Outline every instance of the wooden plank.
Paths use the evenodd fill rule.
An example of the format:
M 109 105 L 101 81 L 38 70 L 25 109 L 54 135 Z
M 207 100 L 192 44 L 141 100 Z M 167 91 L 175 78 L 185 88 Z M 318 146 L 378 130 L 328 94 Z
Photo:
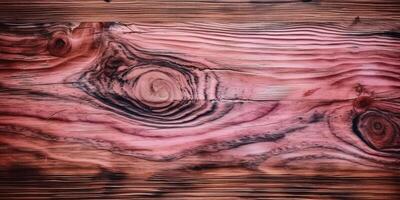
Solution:
M 83 2 L 66 0 L 62 1 L 0 1 L 0 58 L 0 199 L 206 199 L 400 199 L 399 181 L 400 145 L 400 77 L 399 2 L 393 0 L 309 1 L 117 1 L 105 2 L 92 0 Z
M 108 2 L 99 0 L 65 0 L 61 1 L 45 0 L 2 0 L 0 3 L 0 21 L 5 22 L 31 22 L 35 23 L 42 22 L 100 21 L 141 22 L 191 22 L 195 21 L 200 22 L 256 22 L 283 23 L 304 22 L 313 23 L 317 22 L 330 23 L 342 23 L 349 26 L 358 16 L 361 22 L 371 26 L 395 26 L 399 27 L 400 14 L 399 16 L 400 4 L 399 0 L 349 0 L 345 1 L 339 0 L 245 0 L 219 0 L 191 1 L 159 0 L 148 1 L 144 0 L 113 0 Z
M 400 144 L 399 125 L 399 69 L 400 41 L 395 34 L 388 32 L 364 32 L 336 26 L 299 24 L 266 27 L 248 24 L 174 23 L 167 24 L 75 23 L 29 25 L 25 24 L 3 25 L 0 37 L 0 97 L 0 110 L 2 189 L 5 196 L 18 197 L 20 192 L 38 197 L 49 197 L 53 190 L 47 187 L 55 180 L 64 184 L 53 188 L 65 195 L 96 197 L 108 191 L 107 187 L 123 187 L 114 191 L 119 195 L 131 195 L 138 198 L 146 195 L 175 198 L 211 196 L 216 198 L 256 196 L 326 198 L 345 196 L 368 200 L 373 194 L 394 199 L 398 194 L 399 148 Z M 375 188 L 376 194 L 362 188 L 347 189 L 350 179 L 344 178 L 342 183 L 329 182 L 327 190 L 309 192 L 318 182 L 313 182 L 310 187 L 284 191 L 265 181 L 267 174 L 275 174 L 282 179 L 279 185 L 295 184 L 296 176 L 301 175 L 301 185 L 314 179 L 314 175 L 353 177 L 367 188 Z M 87 194 L 75 189 L 69 182 L 78 182 L 82 188 L 104 188 Z M 184 186 L 172 186 L 176 180 L 178 185 L 187 183 L 198 190 L 192 193 L 186 191 Z M 251 184 L 236 192 L 236 185 L 245 182 Z M 382 184 L 366 181 L 376 176 Z M 23 189 L 8 191 L 19 183 Z M 133 186 L 131 181 L 146 185 L 142 187 Z M 249 192 L 259 187 L 260 195 Z M 43 185 L 37 186 L 31 182 L 44 181 Z M 152 182 L 159 177 L 161 182 Z

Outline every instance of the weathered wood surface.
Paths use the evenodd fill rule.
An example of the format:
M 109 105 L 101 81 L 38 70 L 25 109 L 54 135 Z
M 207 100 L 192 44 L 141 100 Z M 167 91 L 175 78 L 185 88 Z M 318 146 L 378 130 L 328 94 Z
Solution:
M 199 1 L 195 0 L 154 0 L 150 1 L 144 0 L 65 0 L 61 1 L 49 0 L 0 0 L 0 21 L 5 22 L 43 22 L 56 21 L 60 22 L 83 21 L 107 21 L 136 22 L 205 22 L 255 22 L 284 23 L 303 22 L 318 23 L 322 22 L 327 23 L 342 23 L 351 24 L 354 19 L 358 16 L 362 18 L 369 25 L 374 24 L 369 28 L 376 28 L 387 25 L 392 26 L 395 24 L 399 25 L 400 16 L 398 13 L 400 9 L 400 4 L 398 0 L 281 0 L 203 0 Z
M 87 10 L 72 13 L 77 5 L 73 1 L 33 3 L 29 9 L 12 2 L 2 1 L 0 7 L 3 23 L 0 27 L 0 199 L 54 199 L 73 198 L 140 199 L 144 198 L 189 199 L 308 198 L 323 199 L 400 199 L 400 132 L 400 76 L 399 3 L 395 1 L 300 2 L 282 1 L 262 3 L 256 5 L 245 2 L 201 2 L 204 6 L 189 2 L 166 3 L 172 9 L 162 9 L 163 3 L 157 2 L 143 3 L 86 1 Z M 15 23 L 48 21 L 43 13 L 53 15 L 55 23 Z M 67 21 L 111 21 L 116 19 L 124 22 L 82 23 Z M 194 16 L 184 13 L 197 6 Z M 287 16 L 279 18 L 279 12 L 289 12 Z M 256 11 L 246 15 L 251 8 Z M 102 9 L 114 12 L 98 12 Z M 270 8 L 270 13 L 261 14 Z

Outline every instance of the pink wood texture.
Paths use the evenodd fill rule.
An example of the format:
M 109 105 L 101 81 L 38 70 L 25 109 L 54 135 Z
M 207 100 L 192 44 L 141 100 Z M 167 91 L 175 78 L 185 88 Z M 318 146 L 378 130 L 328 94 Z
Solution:
M 0 168 L 13 170 L 18 166 L 45 174 L 92 175 L 110 173 L 117 179 L 123 174 L 140 180 L 161 176 L 174 177 L 196 173 L 201 177 L 248 175 L 256 172 L 264 174 L 312 174 L 333 175 L 340 173 L 368 177 L 397 175 L 400 167 L 400 42 L 398 33 L 387 31 L 359 31 L 355 25 L 348 27 L 325 24 L 296 23 L 281 25 L 218 23 L 170 23 L 161 24 L 143 23 L 55 23 L 33 24 L 2 24 L 0 32 Z M 387 190 L 398 191 L 394 185 Z

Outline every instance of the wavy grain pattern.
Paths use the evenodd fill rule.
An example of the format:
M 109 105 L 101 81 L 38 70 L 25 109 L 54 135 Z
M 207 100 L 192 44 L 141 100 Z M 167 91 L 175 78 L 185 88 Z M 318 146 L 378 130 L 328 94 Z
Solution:
M 400 124 L 400 40 L 396 31 L 360 31 L 337 25 L 314 25 L 306 23 L 271 25 L 224 23 L 171 23 L 155 24 L 138 23 L 80 23 L 2 24 L 0 31 L 0 134 L 1 194 L 9 198 L 23 198 L 28 194 L 37 198 L 85 197 L 90 198 L 201 198 L 207 196 L 217 199 L 262 197 L 279 198 L 297 197 L 322 199 L 343 198 L 370 199 L 394 199 L 399 196 Z

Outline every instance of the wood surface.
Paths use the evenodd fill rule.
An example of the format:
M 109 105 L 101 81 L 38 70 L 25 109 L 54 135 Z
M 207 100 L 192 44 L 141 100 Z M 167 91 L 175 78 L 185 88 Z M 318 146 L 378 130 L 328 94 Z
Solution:
M 33 1 L 27 6 L 22 6 L 23 1 L 2 1 L 0 35 L 0 199 L 6 199 L 257 199 L 400 199 L 400 39 L 399 33 L 400 1 L 265 1 L 261 2 L 227 1 L 114 1 L 87 1 L 80 4 L 76 1 Z

